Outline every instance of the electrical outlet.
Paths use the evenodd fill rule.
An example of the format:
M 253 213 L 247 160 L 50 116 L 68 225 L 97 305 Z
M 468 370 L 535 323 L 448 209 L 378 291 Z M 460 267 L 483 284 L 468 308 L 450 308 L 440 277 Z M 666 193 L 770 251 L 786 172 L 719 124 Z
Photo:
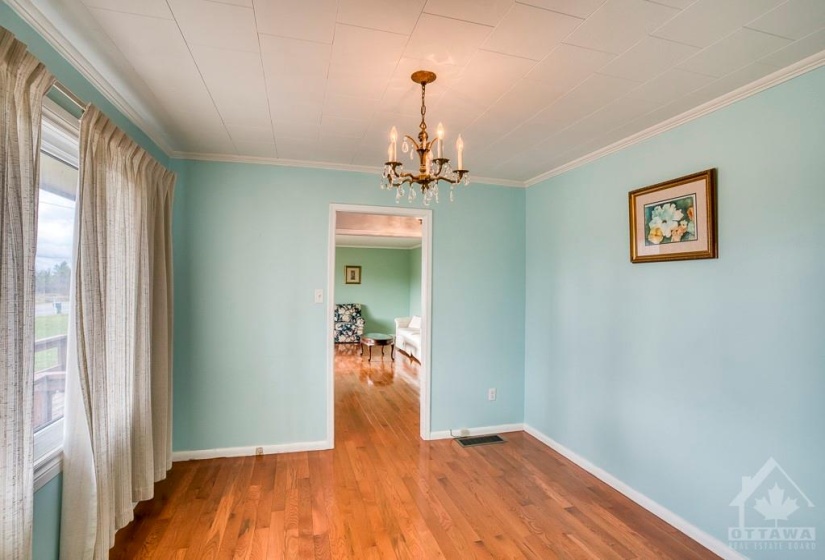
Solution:
M 318 304 L 323 303 L 323 289 L 316 289 L 314 292 L 314 303 Z
M 261 447 L 256 447 L 255 451 L 255 455 L 258 456 L 262 456 L 263 454 L 263 448 Z
M 491 388 L 489 389 L 488 390 L 488 401 L 495 401 L 497 397 L 497 392 L 495 388 Z

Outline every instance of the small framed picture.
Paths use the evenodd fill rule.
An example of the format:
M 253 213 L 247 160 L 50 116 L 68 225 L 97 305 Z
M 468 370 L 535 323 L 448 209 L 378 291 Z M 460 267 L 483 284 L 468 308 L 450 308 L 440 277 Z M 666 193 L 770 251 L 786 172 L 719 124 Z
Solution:
M 714 258 L 718 257 L 716 232 L 715 185 L 715 168 L 629 192 L 630 236 L 630 257 L 632 263 Z
M 361 266 L 345 266 L 345 284 L 361 284 Z

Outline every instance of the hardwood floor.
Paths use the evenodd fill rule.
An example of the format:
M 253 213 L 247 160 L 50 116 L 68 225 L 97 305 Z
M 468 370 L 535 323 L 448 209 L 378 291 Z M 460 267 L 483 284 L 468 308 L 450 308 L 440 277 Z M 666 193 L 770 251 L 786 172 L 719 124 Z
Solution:
M 525 433 L 505 434 L 508 443 L 464 449 L 451 440 L 423 442 L 418 433 L 418 364 L 397 352 L 396 361 L 360 358 L 356 345 L 345 345 L 336 352 L 335 450 L 175 463 L 166 480 L 157 484 L 155 499 L 138 505 L 135 521 L 119 532 L 110 559 L 292 559 L 499 558 L 576 559 L 701 559 L 717 557 Z

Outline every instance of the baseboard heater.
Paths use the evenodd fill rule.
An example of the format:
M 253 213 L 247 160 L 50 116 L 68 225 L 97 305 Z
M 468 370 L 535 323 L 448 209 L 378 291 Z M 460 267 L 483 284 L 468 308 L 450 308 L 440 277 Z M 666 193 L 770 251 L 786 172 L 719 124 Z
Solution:
M 455 438 L 455 439 L 461 446 L 466 447 L 503 443 L 507 440 L 496 434 L 492 435 L 461 437 Z

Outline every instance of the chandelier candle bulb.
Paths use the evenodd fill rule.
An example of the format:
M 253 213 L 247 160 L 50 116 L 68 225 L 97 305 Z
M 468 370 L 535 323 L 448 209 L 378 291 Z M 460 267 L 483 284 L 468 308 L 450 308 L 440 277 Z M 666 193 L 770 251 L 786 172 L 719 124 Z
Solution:
M 443 158 L 443 149 L 444 129 L 442 123 L 439 122 L 437 127 L 438 147 L 438 158 Z
M 390 138 L 391 142 L 390 144 L 391 152 L 391 156 L 390 161 L 397 161 L 397 139 L 398 135 L 397 130 L 395 126 L 393 126 L 390 132 Z
M 459 135 L 456 142 L 457 158 L 457 165 L 459 170 L 463 169 L 463 153 L 464 145 L 463 140 L 460 134 Z

